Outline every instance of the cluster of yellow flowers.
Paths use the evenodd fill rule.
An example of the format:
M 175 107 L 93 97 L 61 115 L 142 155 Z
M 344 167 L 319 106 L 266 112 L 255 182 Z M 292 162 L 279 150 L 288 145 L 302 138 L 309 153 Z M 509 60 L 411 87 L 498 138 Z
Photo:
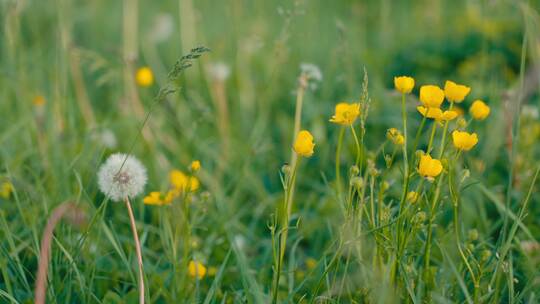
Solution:
M 194 192 L 198 190 L 200 186 L 199 179 L 195 176 L 193 174 L 200 170 L 201 165 L 199 161 L 197 159 L 191 163 L 190 167 L 191 175 L 188 175 L 181 171 L 176 169 L 172 170 L 169 174 L 169 181 L 171 188 L 167 192 L 163 193 L 159 191 L 153 191 L 148 194 L 143 200 L 144 204 L 151 205 L 170 205 L 174 199 L 185 193 Z
M 471 90 L 471 88 L 451 81 L 446 81 L 443 91 L 438 85 L 425 85 L 420 87 L 420 102 L 423 104 L 416 109 L 426 118 L 434 119 L 438 122 L 454 120 L 459 114 L 453 107 L 454 103 L 462 103 Z M 438 176 L 442 171 L 443 167 L 441 161 L 433 158 L 429 154 L 425 154 L 420 157 L 418 169 L 419 174 L 425 177 L 432 178 Z M 476 133 L 469 133 L 465 131 L 454 130 L 452 133 L 452 139 L 455 148 L 461 151 L 468 151 L 474 147 L 478 142 L 478 137 Z M 490 114 L 490 108 L 482 100 L 475 100 L 470 109 L 470 113 L 473 118 L 477 120 L 483 120 Z M 396 89 L 403 94 L 411 93 L 415 83 L 413 77 L 404 76 L 394 77 L 394 84 Z M 450 102 L 450 106 L 448 110 L 440 109 L 445 98 Z

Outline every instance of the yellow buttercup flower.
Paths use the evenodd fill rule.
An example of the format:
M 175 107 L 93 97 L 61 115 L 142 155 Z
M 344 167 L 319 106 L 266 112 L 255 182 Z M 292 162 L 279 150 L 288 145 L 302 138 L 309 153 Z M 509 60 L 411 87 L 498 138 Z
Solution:
M 36 95 L 32 101 L 35 107 L 36 106 L 41 106 L 45 105 L 46 101 L 45 97 L 41 95 Z
M 192 172 L 196 172 L 200 170 L 201 166 L 201 164 L 199 160 L 195 160 L 190 164 L 190 168 Z
M 154 192 L 150 192 L 147 196 L 143 198 L 143 203 L 149 205 L 155 205 L 159 206 L 163 205 L 167 205 L 171 204 L 173 199 L 175 198 L 175 194 L 171 191 L 168 191 L 166 195 L 162 197 L 162 193 L 158 191 L 152 191 Z
M 438 121 L 449 121 L 455 119 L 458 115 L 458 113 L 452 110 L 444 111 L 443 111 L 439 108 L 427 108 L 422 106 L 418 106 L 417 109 L 422 115 L 428 118 L 434 119 Z
M 473 134 L 468 133 L 468 132 L 456 130 L 452 132 L 452 137 L 454 146 L 459 150 L 468 151 L 474 147 L 478 142 L 478 138 L 476 133 L 471 133 Z
M 317 262 L 314 258 L 310 257 L 306 259 L 305 263 L 308 270 L 312 270 L 313 269 L 317 266 Z
M 425 107 L 434 108 L 439 108 L 444 100 L 444 92 L 439 86 L 433 85 L 425 85 L 420 88 L 420 100 Z
M 405 141 L 404 137 L 401 133 L 400 131 L 395 128 L 390 128 L 389 130 L 388 128 L 386 135 L 389 140 L 392 141 L 393 144 L 398 145 L 403 145 Z
M 469 93 L 471 89 L 471 88 L 464 85 L 460 85 L 455 83 L 451 81 L 446 81 L 444 89 L 444 92 L 446 97 L 449 101 L 458 103 L 462 102 Z
M 401 76 L 397 77 L 394 77 L 394 83 L 396 90 L 404 94 L 407 94 L 411 92 L 414 87 L 415 83 L 415 82 L 414 78 L 406 76 Z
M 192 176 L 188 176 L 182 172 L 178 170 L 172 170 L 169 175 L 169 180 L 171 184 L 177 192 L 181 192 L 188 191 L 193 192 L 199 189 L 200 185 L 199 181 L 196 177 Z
M 485 104 L 482 100 L 475 100 L 469 110 L 473 118 L 477 120 L 483 120 L 489 116 L 490 112 L 490 107 Z
M 429 154 L 425 154 L 421 156 L 418 168 L 418 172 L 421 176 L 432 179 L 433 178 L 439 175 L 442 171 L 442 163 L 437 159 L 433 159 Z
M 153 84 L 154 80 L 154 78 L 152 70 L 148 67 L 142 67 L 137 70 L 135 77 L 136 81 L 136 82 L 139 86 L 143 87 L 147 87 Z
M 310 132 L 305 130 L 303 130 L 298 133 L 293 148 L 297 155 L 305 157 L 309 157 L 313 155 L 315 145 L 313 141 L 314 138 Z
M 335 113 L 329 121 L 337 124 L 344 125 L 349 125 L 353 124 L 360 114 L 360 103 L 354 103 L 348 104 L 350 103 L 341 102 L 343 103 L 338 103 L 335 107 Z
M 192 278 L 203 279 L 207 272 L 207 268 L 201 263 L 193 260 L 189 262 L 188 267 L 188 273 Z
M 13 191 L 13 187 L 12 183 L 8 181 L 4 181 L 1 185 L 0 183 L 0 197 L 5 198 L 3 199 L 8 199 Z

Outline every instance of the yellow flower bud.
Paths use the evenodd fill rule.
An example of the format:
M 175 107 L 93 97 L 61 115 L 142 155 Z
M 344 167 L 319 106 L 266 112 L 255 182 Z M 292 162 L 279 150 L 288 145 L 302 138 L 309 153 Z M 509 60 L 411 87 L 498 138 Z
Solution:
M 401 133 L 400 131 L 395 128 L 391 128 L 387 130 L 386 136 L 393 144 L 398 145 L 403 145 L 405 141 L 404 137 Z
M 315 145 L 313 141 L 313 137 L 311 133 L 309 131 L 303 130 L 298 133 L 293 148 L 297 155 L 304 157 L 309 157 L 313 155 Z
M 406 76 L 401 76 L 397 77 L 394 77 L 394 83 L 396 90 L 404 94 L 407 94 L 411 92 L 414 87 L 415 83 L 415 82 L 414 78 Z
M 418 193 L 414 191 L 409 191 L 407 195 L 406 200 L 412 204 L 416 203 L 416 202 L 418 199 Z
M 479 100 L 475 100 L 469 110 L 470 113 L 474 119 L 479 120 L 483 120 L 489 116 L 490 112 L 490 107 L 486 105 L 483 101 Z
M 201 166 L 201 164 L 199 160 L 195 160 L 190 164 L 190 168 L 192 172 L 196 172 L 200 170 Z

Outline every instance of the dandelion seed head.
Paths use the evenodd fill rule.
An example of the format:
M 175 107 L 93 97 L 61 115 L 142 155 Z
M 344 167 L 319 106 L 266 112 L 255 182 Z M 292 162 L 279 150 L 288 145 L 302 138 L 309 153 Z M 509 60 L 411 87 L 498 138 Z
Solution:
M 323 76 L 321 71 L 320 69 L 317 65 L 310 63 L 301 63 L 300 66 L 301 72 L 307 75 L 309 79 L 314 81 L 319 82 L 323 80 Z
M 98 172 L 98 181 L 99 189 L 108 197 L 115 201 L 120 201 L 127 197 L 132 198 L 140 194 L 144 189 L 147 179 L 146 169 L 140 161 L 133 156 L 121 153 L 117 153 L 111 155 L 101 166 Z

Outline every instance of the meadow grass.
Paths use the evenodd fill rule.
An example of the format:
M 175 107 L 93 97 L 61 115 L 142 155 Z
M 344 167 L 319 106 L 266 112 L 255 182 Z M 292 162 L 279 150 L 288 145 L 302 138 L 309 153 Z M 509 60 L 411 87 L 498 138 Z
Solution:
M 540 197 L 537 191 L 539 169 L 540 2 L 534 1 L 474 1 L 470 0 L 372 1 L 192 1 L 6 1 L 0 3 L 1 38 L 0 55 L 0 303 L 30 303 L 43 295 L 38 287 L 44 280 L 46 303 L 138 303 L 140 295 L 148 303 L 538 303 L 540 286 Z M 114 202 L 98 181 L 98 170 L 110 155 L 118 152 L 133 155 L 144 165 L 149 179 L 141 195 L 129 197 L 134 223 L 122 202 Z M 135 236 L 140 240 L 143 276 L 140 283 Z M 420 88 L 431 84 L 440 86 L 445 100 L 439 107 L 436 89 Z M 76 210 L 76 222 L 60 220 L 59 210 L 74 218 L 66 208 Z M 471 88 L 466 94 L 463 87 L 445 88 L 447 79 Z M 398 76 L 414 77 L 414 86 L 406 79 L 393 79 Z M 487 111 L 474 100 L 483 100 L 491 111 Z

